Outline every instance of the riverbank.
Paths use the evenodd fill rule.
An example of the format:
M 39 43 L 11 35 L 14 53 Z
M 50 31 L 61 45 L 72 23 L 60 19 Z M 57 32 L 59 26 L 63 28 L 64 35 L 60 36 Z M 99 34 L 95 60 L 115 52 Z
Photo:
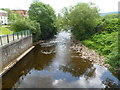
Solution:
M 76 45 L 76 42 L 73 42 L 70 37 L 70 34 L 66 32 L 61 32 L 56 36 L 57 37 L 50 40 L 44 41 L 45 42 L 40 41 L 39 40 L 38 45 L 36 45 L 34 49 L 23 58 L 22 58 L 20 62 L 15 65 L 15 67 L 14 67 L 2 77 L 2 89 L 7 88 L 13 89 L 16 88 L 117 88 L 118 86 L 118 82 L 119 80 L 108 70 L 105 67 L 94 64 L 90 61 L 86 59 L 81 58 L 78 53 L 71 48 L 69 47 L 72 45 Z
M 108 68 L 109 68 L 109 64 L 105 64 L 104 61 L 104 56 L 100 56 L 96 51 L 88 48 L 81 43 L 82 42 L 76 41 L 78 42 L 75 41 L 74 43 L 74 40 L 72 45 L 71 48 L 72 49 L 79 53 L 80 57 L 86 59 L 87 59 L 93 62 L 94 63 L 98 64 L 99 65 L 104 66 Z
M 91 61 L 92 61 L 92 62 L 105 67 L 108 68 L 109 68 L 109 64 L 105 64 L 104 61 L 104 56 L 99 55 L 95 50 L 90 49 L 82 44 L 81 42 L 76 40 L 72 40 L 72 44 L 70 48 L 77 52 L 78 54 L 79 52 L 79 56 L 82 58 L 87 59 Z M 46 41 L 43 40 L 41 40 L 33 44 L 36 45 L 37 45 Z

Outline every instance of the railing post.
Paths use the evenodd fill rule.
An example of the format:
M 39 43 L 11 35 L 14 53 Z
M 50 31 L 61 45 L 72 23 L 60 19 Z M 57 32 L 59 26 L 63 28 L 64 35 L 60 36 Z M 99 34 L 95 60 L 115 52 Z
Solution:
M 25 38 L 25 31 L 23 31 L 24 36 Z
M 22 30 L 21 32 L 21 39 L 22 37 Z
M 27 33 L 27 37 L 28 35 L 28 30 L 26 31 Z
M 29 31 L 29 35 L 31 35 L 30 29 Z
M 7 43 L 9 43 L 9 36 L 7 34 Z
M 12 34 L 13 38 L 13 42 L 14 40 L 14 33 Z
M 1 47 L 2 45 L 2 37 L 0 37 Z
M 19 32 L 18 32 L 8 35 L 10 34 L 6 35 L 5 39 L 8 40 L 4 43 L 10 43 L 12 41 L 16 41 L 14 40 L 19 39 L 25 37 L 26 37 L 32 34 L 31 30 L 27 30 Z M 3 43 L 4 40 L 2 38 L 4 37 L 2 36 L 0 36 L 0 45 L 3 45 L 4 41 Z M 12 36 L 11 37 L 11 35 L 12 35 Z M 20 38 L 20 36 L 21 36 L 21 37 Z M 12 39 L 12 40 L 11 41 L 11 39 Z
M 26 30 L 25 32 L 25 38 L 26 36 Z
M 30 32 L 30 36 L 32 34 L 31 30 L 29 30 Z
M 26 31 L 24 33 L 26 38 Z
M 19 34 L 17 32 L 17 39 L 19 39 Z
M 23 32 L 24 34 L 24 38 L 25 36 L 25 31 Z
M 28 37 L 28 30 L 26 32 Z

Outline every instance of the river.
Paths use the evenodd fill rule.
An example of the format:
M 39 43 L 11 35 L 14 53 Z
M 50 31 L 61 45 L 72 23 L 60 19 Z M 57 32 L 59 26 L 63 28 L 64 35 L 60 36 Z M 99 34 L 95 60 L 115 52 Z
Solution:
M 3 88 L 11 88 L 9 89 L 16 88 L 109 88 L 118 87 L 118 83 L 120 82 L 108 69 L 103 66 L 100 66 L 96 64 L 93 64 L 92 61 L 85 59 L 81 58 L 78 53 L 77 53 L 69 47 L 71 47 L 72 40 L 71 42 L 71 34 L 68 32 L 66 32 L 64 31 L 55 36 L 57 37 L 53 39 L 39 44 L 28 54 L 10 70 L 2 77 L 2 84 Z

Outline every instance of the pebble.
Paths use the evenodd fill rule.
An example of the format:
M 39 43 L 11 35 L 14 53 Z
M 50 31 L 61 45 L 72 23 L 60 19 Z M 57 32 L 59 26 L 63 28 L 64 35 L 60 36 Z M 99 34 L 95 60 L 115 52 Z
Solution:
M 106 67 L 108 68 L 109 66 L 109 64 L 104 64 L 104 57 L 99 55 L 97 52 L 86 47 L 80 43 L 81 44 L 75 44 L 77 45 L 73 44 L 73 46 L 71 48 L 81 54 L 78 54 L 82 57 L 80 58 L 89 59 L 90 61 L 94 61 L 93 62 Z

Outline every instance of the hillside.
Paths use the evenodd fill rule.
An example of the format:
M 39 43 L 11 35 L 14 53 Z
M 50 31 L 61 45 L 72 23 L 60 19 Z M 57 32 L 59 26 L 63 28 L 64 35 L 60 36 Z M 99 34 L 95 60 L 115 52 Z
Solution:
M 100 16 L 102 16 L 102 17 L 108 14 L 118 13 L 116 10 L 115 12 L 111 12 L 101 13 Z

